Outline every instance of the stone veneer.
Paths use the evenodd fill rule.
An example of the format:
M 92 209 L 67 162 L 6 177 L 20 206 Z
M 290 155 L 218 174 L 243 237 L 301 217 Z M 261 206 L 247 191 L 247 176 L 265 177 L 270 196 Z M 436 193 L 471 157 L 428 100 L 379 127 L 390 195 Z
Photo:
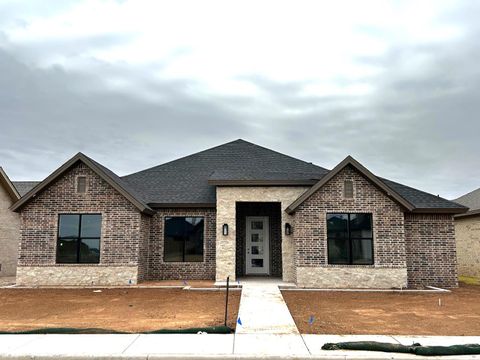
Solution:
M 0 276 L 14 276 L 16 272 L 18 249 L 20 237 L 20 215 L 12 211 L 8 208 L 13 204 L 13 202 L 10 196 L 0 183 Z
M 457 250 L 458 271 L 459 275 L 480 278 L 480 215 L 456 218 L 455 219 L 455 231 Z
M 405 219 L 406 241 L 408 273 L 408 281 L 409 287 L 420 288 L 426 286 L 432 286 L 448 288 L 458 287 L 456 256 L 455 232 L 453 216 L 448 214 L 423 214 L 405 213 Z
M 265 187 L 261 186 L 255 187 L 229 187 L 217 186 L 216 249 L 216 281 L 225 281 L 228 275 L 231 280 L 235 280 L 236 272 L 236 266 L 235 262 L 236 256 L 236 202 L 277 202 L 281 203 L 281 229 L 284 229 L 285 222 L 293 223 L 293 217 L 287 214 L 285 210 L 289 205 L 308 189 L 308 187 L 288 187 L 284 186 L 272 187 Z M 282 230 L 282 262 L 283 280 L 290 282 L 294 280 L 293 243 L 293 236 L 286 236 Z M 222 228 L 223 224 L 228 224 L 229 228 L 229 232 L 227 236 L 222 235 Z
M 199 208 L 192 208 L 190 209 L 158 209 L 157 213 L 151 218 L 151 233 L 149 253 L 149 269 L 148 280 L 154 280 L 177 279 L 215 279 L 215 261 L 216 257 L 215 250 L 215 231 L 216 213 L 215 209 L 211 208 L 197 209 Z M 204 217 L 204 257 L 202 262 L 164 262 L 164 227 L 165 217 L 169 216 L 199 216 Z
M 296 281 L 300 287 L 318 287 L 343 288 L 350 285 L 357 288 L 380 287 L 378 288 L 406 287 L 407 281 L 404 218 L 403 208 L 352 167 L 348 165 L 296 209 L 294 220 L 294 225 Z M 328 264 L 327 245 L 326 217 L 327 213 L 372 213 L 373 226 L 374 265 L 367 266 L 335 265 Z M 344 180 L 351 180 L 354 185 L 354 197 L 346 200 L 343 195 Z
M 135 284 L 138 279 L 139 258 L 145 255 L 145 243 L 147 235 L 141 228 L 146 221 L 135 207 L 119 193 L 83 163 L 78 162 L 54 182 L 25 205 L 21 211 L 22 227 L 18 267 L 19 281 L 25 285 L 48 285 L 55 281 L 59 284 L 75 283 L 92 285 L 101 284 L 124 284 L 130 280 Z M 98 213 L 102 215 L 102 223 L 100 249 L 100 264 L 78 265 L 56 264 L 56 251 L 58 227 L 58 215 L 67 213 Z M 75 189 L 75 180 L 78 175 L 87 176 L 87 193 L 77 193 Z M 140 271 L 140 277 L 144 276 L 145 270 L 143 267 Z M 106 281 L 105 276 L 111 276 L 110 280 Z
M 58 266 L 23 266 L 18 268 L 17 275 L 17 285 L 36 286 L 102 286 L 125 285 L 132 285 L 137 284 L 138 272 L 138 266 L 116 266 L 112 265 L 102 266 L 94 265 L 88 266 L 76 265 Z
M 350 267 L 303 267 L 297 268 L 297 282 L 299 287 L 328 288 L 407 288 L 407 268 L 388 268 L 368 267 L 352 266 Z

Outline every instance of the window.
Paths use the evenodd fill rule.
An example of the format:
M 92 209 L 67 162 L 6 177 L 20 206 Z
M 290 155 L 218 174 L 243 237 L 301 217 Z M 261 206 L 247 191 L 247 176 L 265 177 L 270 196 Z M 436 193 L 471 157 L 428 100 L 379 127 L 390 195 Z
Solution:
M 349 180 L 345 180 L 344 183 L 344 198 L 347 199 L 353 199 L 354 195 L 353 185 L 353 181 Z
M 328 252 L 328 264 L 373 265 L 373 242 L 372 219 L 371 214 L 327 214 L 327 230 Z
M 86 193 L 86 177 L 84 176 L 78 176 L 77 179 L 77 193 Z
M 164 262 L 203 262 L 204 225 L 204 217 L 165 217 L 164 254 Z
M 100 214 L 63 214 L 59 216 L 57 250 L 57 263 L 99 263 L 100 257 L 101 218 Z

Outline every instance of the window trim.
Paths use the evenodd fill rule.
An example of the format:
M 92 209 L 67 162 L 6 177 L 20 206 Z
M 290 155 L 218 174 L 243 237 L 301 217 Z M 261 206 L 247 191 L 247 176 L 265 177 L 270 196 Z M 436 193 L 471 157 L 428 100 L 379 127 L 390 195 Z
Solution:
M 162 219 L 163 239 L 163 254 L 162 262 L 165 264 L 200 264 L 206 262 L 206 241 L 207 223 L 206 218 L 207 220 L 207 215 L 203 214 L 199 215 L 185 214 L 178 215 L 177 214 L 173 215 L 164 215 Z M 165 232 L 166 226 L 166 219 L 175 217 L 186 218 L 193 218 L 197 217 L 202 218 L 204 222 L 203 231 L 203 248 L 202 261 L 165 261 L 165 254 L 166 248 L 165 244 L 166 230 Z M 185 253 L 184 253 L 182 258 L 185 258 Z M 185 251 L 185 246 L 183 250 Z
M 101 264 L 102 254 L 102 237 L 103 217 L 102 213 L 58 213 L 57 218 L 57 233 L 56 248 L 55 265 L 86 265 L 88 266 Z M 100 250 L 98 262 L 93 263 L 91 262 L 80 262 L 80 245 L 82 240 L 96 240 L 99 239 L 99 250 Z M 100 237 L 81 237 L 81 223 L 83 215 L 98 215 L 101 217 L 100 228 Z M 76 262 L 69 263 L 67 262 L 59 262 L 58 259 L 59 252 L 58 249 L 60 240 L 72 240 L 72 239 L 77 241 Z M 60 231 L 60 218 L 64 215 L 79 215 L 78 233 L 78 237 L 73 237 L 71 236 L 61 237 L 59 233 Z
M 327 212 L 325 218 L 326 230 L 325 228 L 327 251 L 326 256 L 328 265 L 337 266 L 352 266 L 367 267 L 375 265 L 375 240 L 374 229 L 374 218 L 373 213 L 369 212 Z M 348 235 L 349 253 L 349 263 L 331 263 L 329 255 L 329 247 L 328 226 L 328 215 L 348 215 L 347 228 Z M 358 215 L 356 214 L 370 215 L 372 236 L 367 238 L 367 237 L 360 238 L 351 236 L 350 227 L 350 216 L 353 215 Z M 371 263 L 365 264 L 353 264 L 353 241 L 358 241 L 361 240 L 371 240 L 372 255 L 372 259 Z

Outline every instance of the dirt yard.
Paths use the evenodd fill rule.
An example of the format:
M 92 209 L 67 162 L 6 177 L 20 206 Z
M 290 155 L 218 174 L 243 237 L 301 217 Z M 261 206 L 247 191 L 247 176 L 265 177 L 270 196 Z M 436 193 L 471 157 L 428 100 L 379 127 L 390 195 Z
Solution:
M 192 291 L 177 289 L 104 289 L 99 293 L 89 289 L 0 289 L 0 331 L 26 330 L 51 327 L 96 328 L 132 332 L 162 329 L 179 329 L 195 327 L 203 327 L 223 325 L 225 305 L 225 291 Z M 229 298 L 229 313 L 228 326 L 235 327 L 240 297 L 240 291 L 231 291 Z
M 448 293 L 421 294 L 417 293 L 346 292 L 308 292 L 282 291 L 283 296 L 293 316 L 297 326 L 302 333 L 323 334 L 363 334 L 428 335 L 480 335 L 480 286 L 468 285 L 461 284 L 460 288 Z

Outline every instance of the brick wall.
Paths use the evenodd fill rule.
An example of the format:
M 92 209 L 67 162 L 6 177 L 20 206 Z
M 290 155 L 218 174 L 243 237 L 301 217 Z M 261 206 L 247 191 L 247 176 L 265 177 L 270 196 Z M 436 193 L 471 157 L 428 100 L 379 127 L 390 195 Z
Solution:
M 17 259 L 20 234 L 20 218 L 18 214 L 8 209 L 13 204 L 11 197 L 0 183 L 0 267 L 0 276 L 14 276 L 16 272 Z
M 474 277 L 480 278 L 480 216 L 476 215 L 477 216 L 469 216 L 455 219 L 455 233 L 457 248 L 458 271 L 459 275 Z
M 140 230 L 142 222 L 140 212 L 127 200 L 83 163 L 78 163 L 28 203 L 21 211 L 22 226 L 21 237 L 21 244 L 19 250 L 19 266 L 31 267 L 36 266 L 73 267 L 80 265 L 56 264 L 56 252 L 58 221 L 58 214 L 65 213 L 102 213 L 102 223 L 100 265 L 86 265 L 90 267 L 98 267 L 107 265 L 138 266 L 140 245 L 142 235 Z M 78 175 L 87 176 L 87 191 L 84 195 L 76 193 L 75 186 L 75 180 Z
M 140 236 L 139 253 L 138 262 L 139 266 L 138 271 L 138 280 L 141 281 L 148 279 L 148 273 L 150 242 L 151 217 L 142 213 L 141 217 Z
M 157 213 L 151 218 L 151 224 L 149 254 L 149 260 L 148 279 L 152 280 L 171 279 L 215 279 L 215 262 L 216 256 L 215 251 L 216 223 L 216 213 L 215 209 L 159 209 Z M 164 218 L 169 216 L 202 216 L 205 218 L 204 237 L 204 255 L 203 262 L 164 262 Z
M 313 275 L 317 272 L 306 269 L 318 267 L 341 268 L 346 268 L 345 277 L 352 276 L 351 272 L 355 267 L 363 269 L 358 271 L 365 279 L 365 287 L 374 286 L 368 277 L 376 276 L 383 277 L 390 272 L 374 271 L 379 268 L 406 269 L 406 258 L 403 209 L 393 200 L 353 168 L 349 166 L 341 171 L 301 205 L 295 212 L 294 227 L 293 231 L 295 247 L 294 259 L 297 271 L 297 277 L 299 271 L 307 272 Z M 329 265 L 327 252 L 326 213 L 347 213 L 371 213 L 373 218 L 374 266 Z M 353 181 L 354 187 L 354 199 L 343 199 L 343 188 L 345 179 Z M 391 284 L 392 287 L 404 286 L 406 279 L 401 280 L 402 273 L 405 278 L 406 272 L 396 272 Z M 337 277 L 336 282 L 338 287 L 342 287 L 342 279 Z M 384 286 L 388 281 L 382 278 L 377 281 Z M 360 278 L 358 282 L 359 287 L 363 287 Z M 312 279 L 312 283 L 319 284 L 317 280 Z M 306 279 L 307 275 L 302 274 L 302 279 Z M 370 267 L 371 271 L 364 271 Z
M 268 216 L 269 220 L 270 252 L 270 270 L 271 276 L 282 277 L 282 248 L 281 207 L 279 202 L 238 202 L 236 205 L 236 277 L 245 275 L 245 252 L 246 248 L 245 244 L 246 238 L 246 216 Z
M 456 262 L 455 230 L 454 227 L 453 216 L 446 214 L 417 214 L 407 213 L 405 216 L 405 223 L 408 275 L 408 281 L 409 287 L 435 286 L 449 288 L 458 286 Z

